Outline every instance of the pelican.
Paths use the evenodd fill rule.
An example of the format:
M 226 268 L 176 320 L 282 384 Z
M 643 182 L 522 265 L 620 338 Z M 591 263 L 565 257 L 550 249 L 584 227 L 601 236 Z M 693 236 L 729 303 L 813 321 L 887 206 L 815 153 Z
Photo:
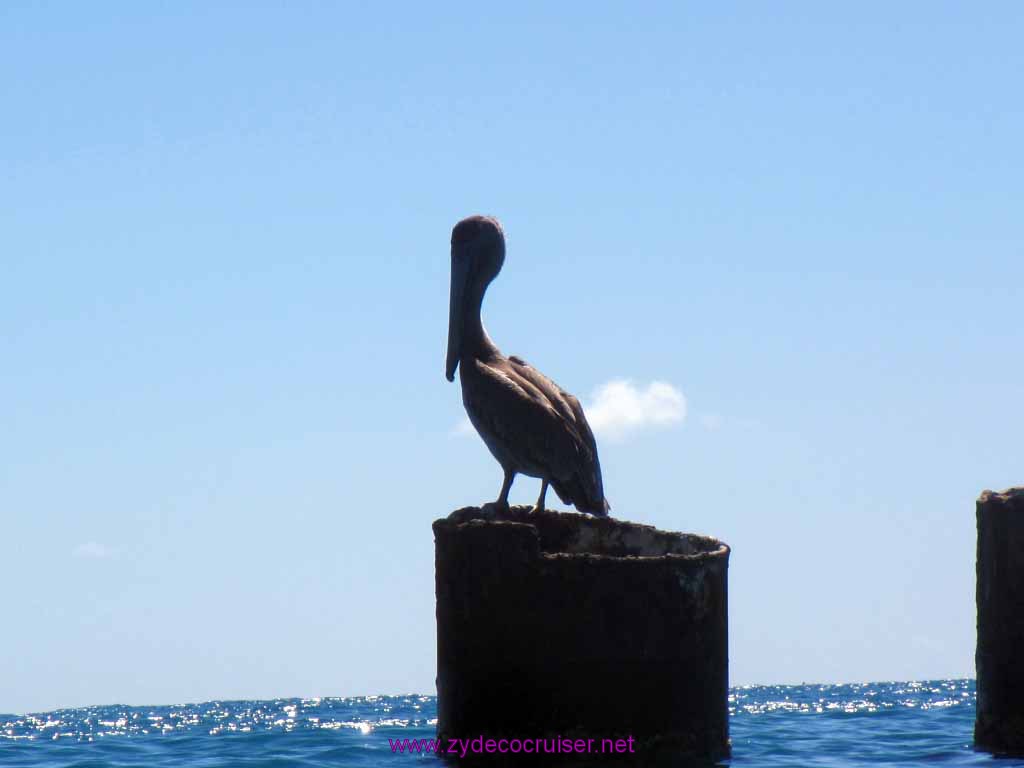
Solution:
M 494 508 L 507 508 L 509 490 L 517 473 L 541 479 L 541 491 L 533 511 L 543 511 L 549 483 L 563 502 L 595 516 L 607 516 L 610 507 L 604 495 L 596 442 L 578 400 L 517 356 L 505 357 L 485 332 L 481 319 L 481 306 L 486 289 L 502 269 L 505 255 L 505 240 L 501 224 L 493 217 L 473 216 L 460 221 L 452 230 L 450 306 L 446 368 L 446 379 L 452 382 L 459 367 L 463 401 L 470 421 L 504 471 L 504 479 Z

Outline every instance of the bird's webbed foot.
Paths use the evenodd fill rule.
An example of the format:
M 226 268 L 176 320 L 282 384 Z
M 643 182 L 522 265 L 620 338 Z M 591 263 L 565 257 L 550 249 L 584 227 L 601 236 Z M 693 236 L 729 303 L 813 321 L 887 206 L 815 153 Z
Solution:
M 488 502 L 480 507 L 481 516 L 485 519 L 492 520 L 507 514 L 509 510 L 509 505 L 506 501 L 496 500 L 498 501 Z
M 497 500 L 483 505 L 480 509 L 482 516 L 486 519 L 494 519 L 501 514 L 507 514 L 509 511 L 508 496 L 510 488 L 515 476 L 515 472 L 505 467 L 503 483 Z

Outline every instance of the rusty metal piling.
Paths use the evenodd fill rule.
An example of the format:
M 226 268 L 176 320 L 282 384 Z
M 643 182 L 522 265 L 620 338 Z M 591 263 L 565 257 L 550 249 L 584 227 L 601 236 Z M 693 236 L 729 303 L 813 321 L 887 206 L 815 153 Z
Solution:
M 1012 488 L 1002 492 L 983 491 L 976 504 L 977 528 L 977 641 L 976 652 L 977 706 L 974 736 L 977 747 L 999 753 L 1024 755 L 1024 488 Z
M 555 738 L 633 739 L 633 747 L 640 755 L 717 759 L 729 755 L 728 720 L 727 590 L 728 546 L 714 538 L 662 531 L 633 523 L 551 511 L 532 513 L 528 507 L 514 507 L 494 518 L 486 518 L 478 508 L 464 508 L 434 523 L 436 566 L 439 738 Z

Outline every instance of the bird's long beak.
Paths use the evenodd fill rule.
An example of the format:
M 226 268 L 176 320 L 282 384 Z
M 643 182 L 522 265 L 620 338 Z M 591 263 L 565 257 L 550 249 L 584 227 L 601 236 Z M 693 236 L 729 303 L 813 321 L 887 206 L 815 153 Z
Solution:
M 469 271 L 467 259 L 456 259 L 454 252 L 452 258 L 447 356 L 445 374 L 448 381 L 453 381 L 455 372 L 458 365 L 461 353 L 463 330 L 463 308 L 465 289 Z

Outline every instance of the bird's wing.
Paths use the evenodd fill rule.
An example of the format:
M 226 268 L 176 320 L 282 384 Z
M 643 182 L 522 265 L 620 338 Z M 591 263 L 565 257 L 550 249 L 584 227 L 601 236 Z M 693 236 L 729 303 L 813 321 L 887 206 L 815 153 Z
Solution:
M 519 357 L 508 357 L 483 364 L 478 361 L 481 377 L 494 383 L 487 388 L 489 399 L 486 418 L 498 438 L 523 465 L 540 468 L 564 503 L 598 514 L 606 513 L 600 463 L 597 457 L 597 445 L 579 401 L 546 376 Z
M 472 382 L 464 382 L 463 399 L 473 421 L 499 443 L 503 452 L 522 468 L 536 468 L 550 474 L 559 456 L 575 452 L 575 440 L 569 423 L 539 387 L 519 373 L 509 360 L 501 359 L 493 361 L 472 360 L 472 369 L 465 371 L 472 377 Z
M 578 401 L 573 395 L 564 391 L 556 383 L 520 358 L 512 355 L 508 360 L 512 372 L 523 388 L 529 390 L 535 399 L 541 400 L 555 411 L 566 429 L 571 432 L 575 441 L 585 441 L 583 432 L 590 432 Z
M 573 395 L 560 388 L 557 384 L 519 358 L 511 357 L 511 361 L 522 375 L 547 393 L 549 399 L 557 401 L 559 410 L 563 417 L 568 412 L 574 435 L 574 446 L 577 455 L 570 468 L 572 472 L 552 481 L 556 491 L 568 504 L 571 498 L 578 508 L 598 514 L 606 514 L 610 507 L 604 497 L 602 476 L 595 438 L 578 399 Z

